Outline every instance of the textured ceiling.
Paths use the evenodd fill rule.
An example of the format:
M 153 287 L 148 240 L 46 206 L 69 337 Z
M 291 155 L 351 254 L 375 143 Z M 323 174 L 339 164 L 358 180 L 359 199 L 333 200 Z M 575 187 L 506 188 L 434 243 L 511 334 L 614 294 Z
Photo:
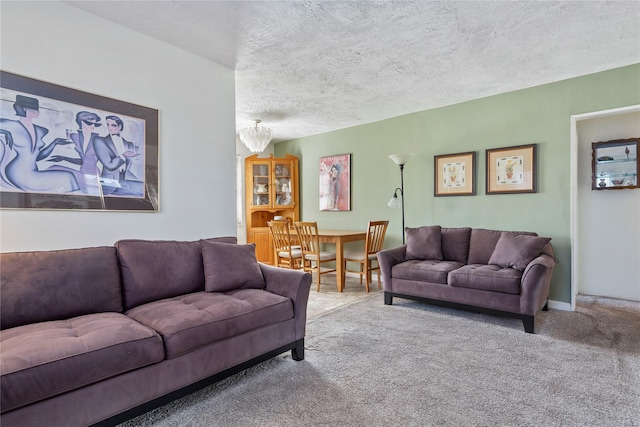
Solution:
M 589 1 L 481 1 L 463 2 L 439 1 L 65 1 L 73 6 L 235 69 L 236 73 L 236 127 L 247 127 L 256 117 L 273 130 L 274 142 L 302 137 L 410 113 L 640 62 L 640 0 L 623 2 Z

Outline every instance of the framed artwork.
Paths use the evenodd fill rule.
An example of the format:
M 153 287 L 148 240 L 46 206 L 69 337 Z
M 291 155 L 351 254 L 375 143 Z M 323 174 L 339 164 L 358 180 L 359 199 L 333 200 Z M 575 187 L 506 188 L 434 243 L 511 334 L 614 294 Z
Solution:
M 486 194 L 532 193 L 536 191 L 536 144 L 498 148 L 486 150 Z
M 158 191 L 158 110 L 104 97 L 6 72 L 0 70 L 0 209 L 55 209 L 101 211 L 140 211 L 157 212 L 159 208 Z
M 475 185 L 475 166 L 476 152 L 467 152 L 444 155 L 439 155 L 434 157 L 434 196 L 454 196 L 475 195 L 476 190 Z
M 351 180 L 350 171 L 350 166 L 351 154 L 333 155 L 319 158 L 319 207 L 321 211 L 350 211 L 350 184 Z

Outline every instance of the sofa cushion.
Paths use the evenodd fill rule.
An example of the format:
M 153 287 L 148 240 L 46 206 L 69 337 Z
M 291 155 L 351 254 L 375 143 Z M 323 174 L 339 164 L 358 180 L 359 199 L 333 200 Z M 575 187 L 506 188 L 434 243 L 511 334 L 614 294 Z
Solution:
M 406 259 L 411 260 L 415 259 L 420 260 L 442 260 L 441 239 L 441 226 L 436 225 L 432 226 L 426 226 L 415 228 L 405 227 L 406 237 Z
M 495 265 L 470 264 L 450 272 L 448 276 L 448 284 L 453 287 L 467 288 L 490 291 L 513 294 L 520 294 L 522 272 L 512 268 L 505 268 Z
M 488 263 L 505 267 L 511 267 L 523 271 L 530 262 L 538 256 L 546 245 L 552 239 L 548 238 L 503 232 L 497 243 Z
M 441 230 L 441 234 L 442 256 L 444 260 L 456 261 L 465 264 L 467 263 L 469 252 L 471 231 L 471 227 L 455 228 L 443 228 Z
M 224 293 L 201 292 L 149 303 L 135 308 L 127 312 L 129 316 L 157 331 L 163 338 L 167 360 L 185 353 L 224 339 L 242 334 L 246 332 L 294 318 L 293 305 L 290 299 L 267 291 L 254 289 L 239 289 Z
M 468 259 L 468 264 L 487 264 L 490 258 L 494 248 L 501 235 L 501 231 L 497 230 L 477 229 L 472 229 L 470 239 L 470 247 Z
M 0 254 L 0 324 L 3 329 L 39 322 L 65 319 L 86 314 L 105 312 L 122 312 L 120 277 L 115 247 L 94 247 L 90 248 L 36 252 L 4 253 Z
M 0 331 L 0 351 L 2 362 L 0 366 L 1 407 L 3 412 L 63 393 L 144 366 L 164 360 L 164 352 L 161 338 L 156 332 L 120 313 L 102 313 L 81 316 L 66 320 L 36 323 Z
M 463 264 L 458 262 L 452 261 L 422 260 L 410 260 L 394 265 L 391 273 L 393 278 L 417 281 L 422 281 L 434 283 L 447 284 L 447 276 L 451 271 L 461 267 Z
M 126 310 L 145 303 L 171 297 L 204 290 L 204 271 L 200 241 L 121 240 L 115 243 L 122 273 L 124 306 Z M 236 243 L 235 237 L 221 237 L 207 240 L 228 243 Z
M 247 288 L 258 289 L 263 289 L 265 285 L 264 278 L 261 270 L 258 264 L 255 253 L 255 244 L 241 245 L 232 245 L 221 243 L 201 241 L 204 266 L 205 280 L 205 290 L 208 292 L 223 292 L 235 289 L 243 289 Z
M 492 254 L 499 239 L 503 232 L 498 230 L 476 229 L 472 229 L 471 233 L 470 242 L 469 255 L 467 263 L 470 264 L 488 264 Z M 537 234 L 532 232 L 520 232 L 506 231 L 503 233 L 519 234 L 537 236 Z

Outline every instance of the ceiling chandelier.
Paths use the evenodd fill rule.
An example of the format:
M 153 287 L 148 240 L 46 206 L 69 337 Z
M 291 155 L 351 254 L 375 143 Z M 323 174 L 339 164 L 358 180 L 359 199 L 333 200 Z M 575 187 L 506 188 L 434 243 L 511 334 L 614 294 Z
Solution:
M 272 131 L 270 128 L 262 127 L 257 127 L 261 120 L 255 119 L 255 127 L 248 127 L 240 130 L 238 134 L 240 139 L 249 150 L 254 153 L 260 153 L 265 150 L 265 149 L 271 140 L 272 136 Z

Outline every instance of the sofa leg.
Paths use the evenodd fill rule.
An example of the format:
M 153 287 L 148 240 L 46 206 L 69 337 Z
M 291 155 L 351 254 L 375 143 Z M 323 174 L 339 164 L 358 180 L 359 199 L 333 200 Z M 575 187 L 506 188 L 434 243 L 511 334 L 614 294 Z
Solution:
M 524 327 L 526 333 L 534 333 L 534 316 L 527 316 L 522 319 L 522 320 Z
M 300 361 L 304 360 L 304 339 L 299 339 L 301 340 L 296 341 L 295 347 L 291 350 L 292 359 L 296 361 Z
M 384 291 L 384 304 L 387 305 L 392 305 L 393 295 L 389 292 Z

